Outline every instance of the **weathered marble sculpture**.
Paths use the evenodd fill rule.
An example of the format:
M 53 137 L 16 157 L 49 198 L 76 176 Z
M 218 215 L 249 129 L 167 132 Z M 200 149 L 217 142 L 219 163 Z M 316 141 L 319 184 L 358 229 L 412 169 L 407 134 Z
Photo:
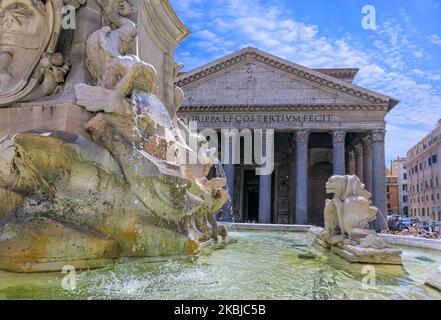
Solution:
M 196 253 L 203 242 L 225 240 L 227 231 L 217 224 L 214 216 L 228 200 L 228 193 L 223 189 L 227 181 L 223 177 L 207 178 L 215 160 L 215 151 L 209 148 L 206 139 L 191 132 L 176 116 L 175 111 L 179 106 L 174 105 L 167 107 L 154 95 L 156 80 L 156 69 L 132 54 L 137 33 L 136 25 L 125 16 L 132 12 L 130 4 L 124 1 L 96 0 L 102 9 L 104 26 L 90 35 L 86 43 L 87 66 L 95 82 L 77 84 L 75 88 L 77 104 L 94 113 L 85 126 L 90 139 L 62 131 L 36 130 L 21 132 L 0 139 L 0 269 L 23 272 L 60 270 L 67 263 L 78 268 L 92 268 L 104 266 L 121 257 L 153 257 Z M 51 94 L 68 70 L 60 56 L 56 53 L 43 55 L 41 60 L 43 79 L 31 92 L 32 97 Z M 8 53 L 0 53 L 0 60 L 6 67 L 1 79 L 5 95 L 0 102 L 7 102 L 6 94 L 12 84 L 6 73 L 13 70 Z M 28 4 L 40 3 L 36 10 L 43 10 L 43 4 L 36 0 Z M 175 104 L 182 100 L 178 94 Z M 190 143 L 194 138 L 197 143 Z
M 63 0 L 48 1 L 34 0 L 2 0 L 0 8 L 0 106 L 9 104 L 18 100 L 27 101 L 51 94 L 64 82 L 64 77 L 69 69 L 61 54 L 55 52 L 60 34 Z
M 116 1 L 107 1 L 99 0 L 109 25 L 114 25 L 115 29 L 105 26 L 90 35 L 86 44 L 88 63 L 87 67 L 96 81 L 96 86 L 91 86 L 84 84 L 77 84 L 76 89 L 77 102 L 91 112 L 104 111 L 108 113 L 129 114 L 133 112 L 130 100 L 126 99 L 136 89 L 149 93 L 155 91 L 156 79 L 156 71 L 152 66 L 142 61 L 136 56 L 131 54 L 137 34 L 136 25 L 130 20 L 122 16 L 121 13 L 125 14 L 127 10 L 121 9 L 115 5 Z
M 334 195 L 332 199 L 326 201 L 324 212 L 325 227 L 322 233 L 317 234 L 316 242 L 325 247 L 330 248 L 334 252 L 351 262 L 382 264 L 402 264 L 400 250 L 391 248 L 379 237 L 375 231 L 369 229 L 369 223 L 375 220 L 378 209 L 371 205 L 371 194 L 365 190 L 365 186 L 361 182 L 358 177 L 346 175 L 347 176 L 334 176 L 330 178 L 326 184 L 326 193 Z

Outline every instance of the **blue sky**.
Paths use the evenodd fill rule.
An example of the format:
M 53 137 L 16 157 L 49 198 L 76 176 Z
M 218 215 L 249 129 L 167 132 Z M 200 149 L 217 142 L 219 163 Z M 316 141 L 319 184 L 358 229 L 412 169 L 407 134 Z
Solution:
M 354 83 L 401 100 L 400 104 L 387 116 L 386 159 L 388 165 L 393 157 L 406 155 L 406 151 L 433 129 L 441 114 L 441 0 L 362 0 L 175 0 L 171 0 L 173 7 L 192 33 L 177 49 L 176 60 L 185 64 L 187 71 L 249 45 L 311 68 L 328 67 L 359 67 L 360 71 Z M 375 6 L 377 30 L 364 30 L 361 23 L 363 18 L 362 9 L 366 5 Z

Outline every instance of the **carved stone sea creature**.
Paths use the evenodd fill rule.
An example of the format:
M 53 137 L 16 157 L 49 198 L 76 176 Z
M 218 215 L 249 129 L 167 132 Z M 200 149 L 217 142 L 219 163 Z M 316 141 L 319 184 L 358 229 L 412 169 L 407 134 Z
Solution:
M 121 257 L 166 257 L 183 254 L 194 254 L 211 242 L 223 241 L 228 237 L 225 228 L 217 224 L 215 216 L 228 200 L 225 177 L 219 176 L 209 179 L 208 175 L 215 161 L 215 150 L 210 149 L 205 138 L 192 132 L 175 116 L 183 97 L 178 95 L 168 109 L 153 93 L 156 87 L 156 69 L 132 54 L 137 28 L 126 16 L 132 12 L 130 4 L 125 1 L 99 1 L 102 8 L 104 26 L 91 34 L 86 42 L 87 66 L 95 82 L 76 84 L 75 91 L 78 104 L 94 114 L 84 127 L 89 138 L 65 132 L 50 130 L 31 130 L 0 138 L 0 269 L 23 272 L 48 271 L 61 270 L 67 263 L 79 269 L 102 267 Z M 54 85 L 60 83 L 67 69 L 60 54 L 47 54 L 40 65 L 45 76 L 41 88 L 47 95 Z M 2 65 L 10 62 L 9 56 L 0 54 L 0 74 Z M 188 162 L 187 158 L 194 158 L 196 162 Z

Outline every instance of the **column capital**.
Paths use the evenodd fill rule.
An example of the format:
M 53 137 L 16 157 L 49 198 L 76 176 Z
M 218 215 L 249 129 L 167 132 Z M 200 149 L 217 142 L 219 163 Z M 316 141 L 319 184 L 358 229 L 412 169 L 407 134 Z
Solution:
M 260 132 L 263 140 L 264 139 L 267 137 L 276 135 L 275 134 L 275 130 L 273 129 L 258 129 L 254 130 L 255 134 L 256 132 Z
M 355 152 L 354 150 L 350 150 L 348 153 L 349 157 L 350 162 L 351 161 L 355 160 L 356 154 L 355 156 Z
M 297 142 L 301 142 L 306 143 L 309 141 L 310 131 L 306 130 L 299 130 L 301 131 L 296 131 L 296 136 Z
M 371 134 L 372 138 L 372 142 L 384 142 L 385 140 L 385 135 L 386 131 L 383 129 L 374 129 Z
M 340 129 L 332 131 L 333 143 L 345 143 L 346 133 L 346 132 Z
M 365 148 L 371 148 L 372 144 L 372 139 L 370 134 L 369 134 L 363 138 L 362 139 L 362 143 Z
M 355 145 L 355 151 L 356 157 L 359 157 L 363 156 L 363 146 L 360 142 L 359 144 Z

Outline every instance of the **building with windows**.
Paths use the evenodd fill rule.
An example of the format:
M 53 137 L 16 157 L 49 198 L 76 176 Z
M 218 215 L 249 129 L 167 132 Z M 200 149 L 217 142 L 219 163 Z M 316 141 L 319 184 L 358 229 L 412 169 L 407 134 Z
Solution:
M 397 157 L 397 159 L 392 160 L 391 167 L 391 174 L 397 177 L 398 192 L 399 214 L 407 216 L 409 213 L 409 205 L 408 201 L 409 197 L 408 188 L 408 179 L 407 162 L 407 158 L 403 157 Z
M 326 199 L 325 184 L 331 175 L 356 174 L 373 194 L 373 202 L 381 211 L 384 217 L 377 217 L 378 227 L 382 229 L 387 213 L 385 174 L 386 170 L 384 144 L 386 114 L 398 104 L 398 100 L 358 86 L 352 83 L 359 70 L 351 68 L 311 69 L 254 48 L 248 47 L 178 76 L 176 83 L 184 91 L 185 97 L 178 114 L 184 120 L 196 122 L 199 130 L 208 129 L 217 131 L 220 136 L 223 131 L 237 130 L 245 137 L 249 129 L 253 134 L 252 139 L 243 139 L 234 145 L 224 145 L 218 150 L 221 156 L 227 152 L 230 157 L 234 149 L 236 162 L 223 163 L 231 200 L 231 207 L 225 209 L 222 219 L 226 220 L 234 217 L 235 221 L 253 221 L 261 223 L 289 223 L 323 225 L 323 211 Z M 259 162 L 243 154 L 244 148 L 265 149 L 255 134 L 260 130 L 273 130 L 274 160 L 274 171 L 265 175 L 256 175 Z
M 399 214 L 399 198 L 398 177 L 390 172 L 388 173 L 386 177 L 386 188 L 387 204 L 388 214 L 390 215 L 395 214 Z
M 441 153 L 441 119 L 434 130 L 408 151 L 407 156 L 407 169 L 409 176 L 409 206 L 411 217 L 417 217 L 426 220 L 434 220 L 441 221 L 441 165 L 440 161 Z
M 397 194 L 398 208 L 398 214 L 407 216 L 409 213 L 409 193 L 408 191 L 409 187 L 408 183 L 407 162 L 407 158 L 397 157 L 397 159 L 392 160 L 389 172 L 388 171 L 388 176 L 396 178 L 391 180 L 396 181 Z M 386 184 L 391 183 L 391 182 L 386 181 Z M 396 187 L 390 187 L 393 189 Z

